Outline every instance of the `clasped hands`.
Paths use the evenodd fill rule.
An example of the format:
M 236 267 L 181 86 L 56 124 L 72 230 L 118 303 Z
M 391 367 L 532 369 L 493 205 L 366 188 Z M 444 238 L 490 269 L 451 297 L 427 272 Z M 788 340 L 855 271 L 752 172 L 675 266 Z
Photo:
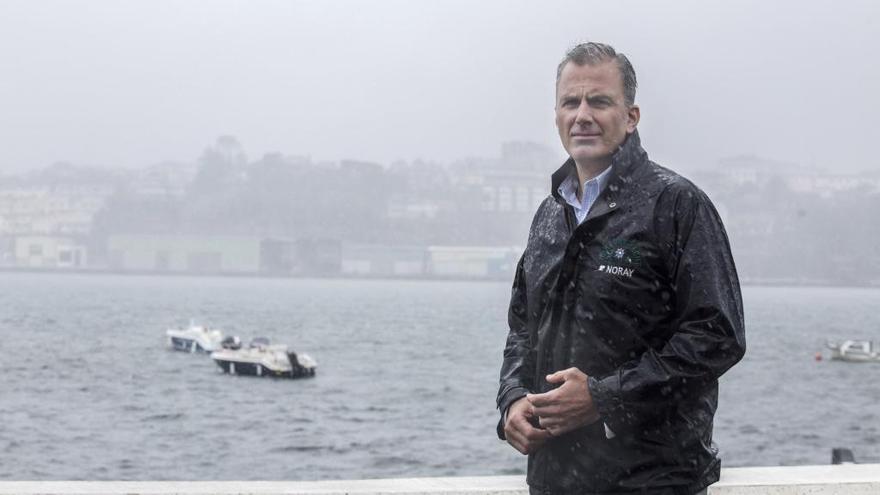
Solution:
M 546 379 L 549 384 L 562 384 L 555 389 L 541 394 L 529 394 L 513 403 L 508 409 L 504 430 L 507 441 L 517 450 L 523 454 L 528 454 L 536 451 L 551 437 L 560 435 L 595 422 L 600 418 L 587 384 L 588 375 L 573 367 L 547 375 Z

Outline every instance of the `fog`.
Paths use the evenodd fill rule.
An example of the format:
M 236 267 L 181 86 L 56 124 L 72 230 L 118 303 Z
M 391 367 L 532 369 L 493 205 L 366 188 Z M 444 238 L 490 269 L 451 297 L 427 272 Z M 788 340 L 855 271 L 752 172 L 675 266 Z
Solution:
M 690 177 L 711 196 L 723 217 L 745 283 L 880 285 L 880 227 L 872 216 L 880 204 L 880 166 L 873 153 L 880 70 L 871 50 L 880 45 L 880 9 L 875 2 L 555 2 L 539 5 L 527 2 L 171 2 L 59 2 L 0 3 L 0 59 L 5 62 L 0 91 L 0 267 L 243 273 L 485 277 L 509 280 L 536 206 L 548 195 L 548 176 L 565 158 L 554 124 L 555 70 L 565 51 L 580 40 L 609 42 L 631 58 L 639 77 L 640 137 L 651 158 Z M 217 236 L 244 236 L 259 254 L 247 255 Z M 482 246 L 490 251 L 440 254 L 434 247 Z M 437 265 L 451 256 L 459 261 L 446 272 Z M 467 264 L 476 256 L 482 269 Z M 139 236 L 152 236 L 150 247 Z
M 690 178 L 708 194 L 723 220 L 745 296 L 749 353 L 725 378 L 716 430 L 725 466 L 826 464 L 830 447 L 852 447 L 859 462 L 880 462 L 876 383 L 862 378 L 863 369 L 821 359 L 828 340 L 873 339 L 880 324 L 880 164 L 875 151 L 880 81 L 880 3 L 873 0 L 833 1 L 464 1 L 0 0 L 0 342 L 21 354 L 7 364 L 0 413 L 0 479 L 313 479 L 522 474 L 525 460 L 495 437 L 495 398 L 512 281 L 537 207 L 549 194 L 549 176 L 566 159 L 554 123 L 555 73 L 565 51 L 580 41 L 605 41 L 630 57 L 638 76 L 639 136 L 652 159 Z M 237 381 L 218 373 L 210 359 L 165 351 L 166 330 L 189 320 L 244 337 L 266 335 L 321 362 L 316 378 L 290 388 L 271 380 Z
M 844 172 L 879 168 L 873 150 L 880 70 L 872 52 L 880 43 L 880 6 L 871 1 L 814 1 L 548 2 L 502 1 L 472 2 L 214 1 L 210 2 L 102 1 L 4 1 L 0 5 L 0 110 L 0 174 L 20 173 L 61 161 L 110 167 L 138 168 L 166 160 L 192 160 L 219 135 L 235 135 L 255 157 L 270 152 L 310 156 L 317 160 L 361 159 L 386 164 L 398 159 L 448 162 L 467 156 L 496 156 L 502 142 L 524 139 L 560 149 L 553 124 L 554 68 L 568 47 L 583 39 L 609 42 L 632 59 L 639 77 L 643 143 L 655 159 L 680 171 L 712 166 L 721 158 L 743 154 Z

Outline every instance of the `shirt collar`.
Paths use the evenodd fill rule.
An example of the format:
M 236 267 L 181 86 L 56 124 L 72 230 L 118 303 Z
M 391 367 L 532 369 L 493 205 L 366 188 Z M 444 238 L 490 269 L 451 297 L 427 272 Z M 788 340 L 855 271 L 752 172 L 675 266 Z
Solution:
M 578 183 L 578 175 L 576 166 L 557 189 L 560 196 L 570 203 L 578 203 L 577 197 Z M 584 182 L 582 191 L 586 191 L 587 184 L 593 183 L 597 183 L 599 193 L 603 190 L 609 179 L 612 166 L 609 166 L 597 176 Z

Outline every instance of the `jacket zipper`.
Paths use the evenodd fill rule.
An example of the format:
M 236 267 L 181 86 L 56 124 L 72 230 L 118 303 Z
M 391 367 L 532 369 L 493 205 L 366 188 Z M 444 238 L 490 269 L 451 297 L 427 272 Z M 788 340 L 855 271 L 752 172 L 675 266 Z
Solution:
M 574 210 L 572 206 L 566 203 L 564 206 L 565 217 L 568 230 L 569 238 L 574 231 L 576 227 L 575 221 L 576 221 Z
M 563 204 L 564 210 L 564 214 L 568 231 L 568 241 L 570 241 L 576 227 L 577 227 L 575 213 L 573 207 L 566 203 Z M 540 484 L 542 492 L 549 493 L 549 489 L 547 480 L 548 476 L 548 470 L 549 468 L 546 461 L 542 463 L 537 482 Z M 546 359 L 539 359 L 543 362 L 541 366 L 542 368 L 546 363 Z

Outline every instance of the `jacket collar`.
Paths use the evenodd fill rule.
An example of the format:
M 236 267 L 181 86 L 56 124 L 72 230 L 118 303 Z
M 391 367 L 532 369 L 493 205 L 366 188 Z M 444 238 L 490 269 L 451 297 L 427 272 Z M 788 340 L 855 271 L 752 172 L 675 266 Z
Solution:
M 606 186 L 592 207 L 587 218 L 598 216 L 618 207 L 619 197 L 625 190 L 627 184 L 631 182 L 632 176 L 639 166 L 647 160 L 647 154 L 641 146 L 637 129 L 630 135 L 612 156 L 611 171 Z M 565 202 L 558 192 L 559 186 L 570 175 L 576 172 L 574 160 L 570 158 L 551 176 L 551 193 L 557 201 Z

